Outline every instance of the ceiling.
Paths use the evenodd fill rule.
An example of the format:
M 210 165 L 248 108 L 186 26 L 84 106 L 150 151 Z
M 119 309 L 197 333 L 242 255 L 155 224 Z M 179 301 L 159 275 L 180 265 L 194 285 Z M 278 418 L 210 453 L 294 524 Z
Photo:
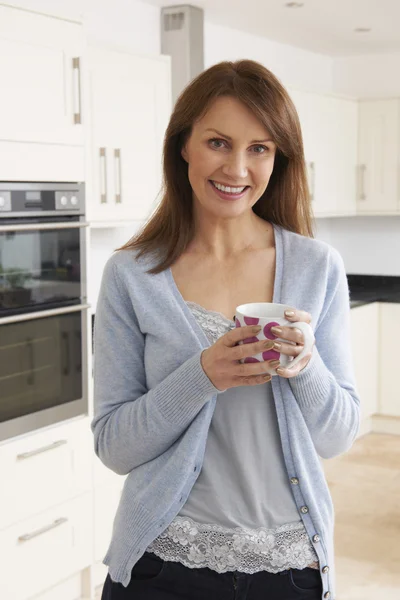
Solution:
M 205 21 L 259 35 L 275 41 L 331 56 L 343 56 L 393 52 L 400 52 L 400 0 L 303 0 L 303 7 L 290 9 L 285 6 L 287 0 L 196 0 L 185 2 L 176 2 L 165 0 L 142 0 L 158 7 L 190 4 L 200 7 L 204 10 Z M 355 27 L 372 28 L 369 33 L 354 33 Z

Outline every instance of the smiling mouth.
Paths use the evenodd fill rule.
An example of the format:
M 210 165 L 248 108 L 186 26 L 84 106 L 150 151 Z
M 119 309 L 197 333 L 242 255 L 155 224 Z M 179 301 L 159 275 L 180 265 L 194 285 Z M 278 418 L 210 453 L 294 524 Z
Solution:
M 250 186 L 247 185 L 243 186 L 228 186 L 220 183 L 213 180 L 209 180 L 213 187 L 219 191 L 225 194 L 228 194 L 233 196 L 238 195 L 240 195 L 250 187 Z

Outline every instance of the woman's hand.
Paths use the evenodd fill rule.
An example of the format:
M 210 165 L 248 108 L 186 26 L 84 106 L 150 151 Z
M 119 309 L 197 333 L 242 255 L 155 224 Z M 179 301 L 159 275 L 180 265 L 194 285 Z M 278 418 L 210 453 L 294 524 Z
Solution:
M 302 332 L 296 328 L 281 326 L 281 333 L 277 332 L 275 327 L 271 327 L 271 332 L 278 337 L 296 343 L 296 345 L 288 344 L 283 342 L 279 352 L 294 357 L 298 356 L 303 349 L 304 343 L 304 337 Z M 300 372 L 308 363 L 312 356 L 311 352 L 304 357 L 292 368 L 288 367 L 286 368 L 280 367 L 276 368 L 276 373 L 280 376 L 286 378 L 291 378 L 297 376 Z M 289 322 L 297 322 L 302 321 L 310 324 L 312 319 L 311 315 L 304 311 L 293 308 L 289 310 L 294 314 L 289 314 L 286 310 L 285 317 Z
M 242 326 L 234 329 L 223 335 L 212 345 L 201 353 L 201 364 L 205 373 L 216 388 L 220 390 L 225 390 L 234 387 L 250 385 L 258 385 L 271 380 L 271 375 L 266 373 L 269 360 L 255 363 L 240 363 L 239 360 L 271 349 L 275 346 L 273 340 L 263 340 L 237 345 L 239 341 L 253 338 L 262 328 L 252 326 Z

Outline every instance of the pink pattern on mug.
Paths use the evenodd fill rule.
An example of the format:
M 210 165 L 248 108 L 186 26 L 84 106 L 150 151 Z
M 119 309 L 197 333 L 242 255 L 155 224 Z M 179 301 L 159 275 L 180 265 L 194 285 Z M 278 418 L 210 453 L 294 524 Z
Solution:
M 274 350 L 267 350 L 269 351 L 262 352 L 263 360 L 279 360 L 280 358 L 280 353 Z
M 258 325 L 259 323 L 259 318 L 256 318 L 244 316 L 244 320 L 245 324 L 249 326 L 254 325 Z
M 265 337 L 272 340 L 277 338 L 279 336 L 274 335 L 270 330 L 272 327 L 277 326 L 278 326 L 279 328 L 280 324 L 276 322 L 270 322 L 265 325 L 263 330 Z

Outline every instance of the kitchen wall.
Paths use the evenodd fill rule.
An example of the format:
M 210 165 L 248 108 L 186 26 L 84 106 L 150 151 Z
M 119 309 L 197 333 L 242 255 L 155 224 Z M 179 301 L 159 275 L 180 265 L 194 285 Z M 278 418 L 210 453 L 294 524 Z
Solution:
M 245 57 L 261 61 L 277 75 L 285 85 L 319 93 L 333 93 L 353 97 L 372 97 L 400 95 L 400 79 L 394 76 L 400 71 L 400 54 L 390 54 L 365 57 L 354 57 L 335 59 L 208 22 L 205 14 L 204 36 L 205 40 L 205 68 L 222 60 L 233 60 Z M 90 40 L 123 47 L 140 54 L 160 54 L 160 8 L 144 3 L 132 0 L 19 0 L 12 4 L 77 20 L 84 19 L 87 33 Z M 351 217 L 353 218 L 317 219 L 317 236 L 338 248 L 342 255 L 348 272 L 377 274 L 400 275 L 399 255 L 400 217 Z M 93 281 L 92 297 L 96 298 L 102 269 L 105 261 L 115 247 L 126 241 L 141 224 L 129 228 L 93 230 L 91 238 Z

